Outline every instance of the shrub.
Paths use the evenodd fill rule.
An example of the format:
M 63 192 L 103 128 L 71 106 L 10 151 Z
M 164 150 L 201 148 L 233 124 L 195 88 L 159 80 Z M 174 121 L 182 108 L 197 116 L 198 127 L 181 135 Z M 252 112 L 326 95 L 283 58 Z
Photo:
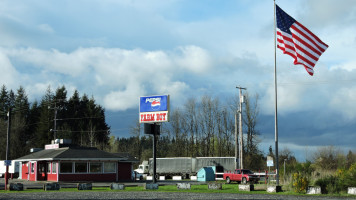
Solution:
M 294 173 L 293 176 L 293 185 L 294 191 L 300 193 L 305 192 L 307 187 L 308 187 L 309 183 L 308 178 L 302 175 L 298 172 L 299 173 Z
M 353 163 L 348 170 L 342 169 L 338 169 L 336 173 L 336 175 L 330 175 L 326 177 L 318 179 L 315 183 L 315 185 L 317 185 L 321 187 L 322 191 L 322 193 L 339 193 L 342 191 L 347 191 L 348 186 L 349 187 L 356 187 L 356 163 Z
M 344 170 L 340 169 L 337 171 L 337 175 L 339 179 L 339 183 L 341 188 L 346 191 L 348 187 L 356 187 L 356 163 L 353 163 L 348 170 Z
M 339 180 L 337 176 L 331 176 L 333 175 L 318 179 L 314 184 L 321 187 L 321 191 L 323 194 L 330 193 L 338 193 L 340 192 L 342 188 L 340 187 Z

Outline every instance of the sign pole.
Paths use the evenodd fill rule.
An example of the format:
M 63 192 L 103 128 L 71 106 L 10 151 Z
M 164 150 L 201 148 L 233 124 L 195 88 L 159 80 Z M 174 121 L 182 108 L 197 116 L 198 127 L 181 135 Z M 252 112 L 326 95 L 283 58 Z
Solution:
M 149 134 L 153 135 L 153 175 L 152 182 L 156 184 L 157 178 L 156 170 L 157 144 L 157 135 L 160 135 L 160 124 L 158 123 L 165 122 L 169 122 L 169 95 L 156 95 L 154 96 L 150 96 L 140 97 L 139 114 L 139 123 L 145 123 L 144 127 L 145 131 L 145 134 Z
M 153 179 L 152 179 L 154 184 L 155 182 L 156 184 L 157 179 L 156 181 L 156 155 L 157 151 L 156 144 L 157 143 L 156 138 L 158 134 L 157 131 L 159 126 L 155 123 L 153 124 L 152 125 L 153 129 L 152 127 L 153 141 Z

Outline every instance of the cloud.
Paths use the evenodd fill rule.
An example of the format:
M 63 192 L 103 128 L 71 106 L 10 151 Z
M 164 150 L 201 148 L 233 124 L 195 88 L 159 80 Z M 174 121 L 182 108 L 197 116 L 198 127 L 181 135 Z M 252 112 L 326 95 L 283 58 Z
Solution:
M 15 87 L 16 81 L 18 79 L 19 75 L 16 69 L 12 66 L 11 62 L 7 56 L 1 50 L 0 52 L 0 72 L 1 70 L 0 77 L 0 83 L 5 85 L 7 87 Z
M 195 46 L 191 45 L 189 46 L 179 47 L 178 49 L 181 53 L 182 54 L 174 57 L 175 61 L 179 67 L 180 66 L 184 71 L 189 71 L 195 73 L 207 73 L 207 71 L 211 69 L 210 68 L 212 64 L 213 59 L 210 59 L 210 56 L 208 52 L 202 48 Z
M 332 96 L 330 97 L 329 106 L 332 110 L 341 112 L 343 114 L 344 118 L 350 120 L 354 120 L 356 117 L 356 108 L 355 104 L 356 100 L 356 87 L 352 85 L 348 87 L 344 87 L 339 89 L 335 89 Z
M 303 20 L 315 27 L 321 27 L 333 25 L 333 26 L 342 27 L 350 25 L 353 25 L 356 18 L 356 2 L 353 0 L 333 1 L 335 0 L 323 0 L 321 7 L 320 1 L 316 0 L 308 0 L 303 4 L 304 8 L 302 12 L 309 11 L 304 14 Z
M 104 97 L 104 102 L 103 102 L 106 108 L 110 110 L 127 110 L 128 108 L 132 108 L 137 107 L 139 100 L 138 96 L 139 97 L 144 93 L 143 88 L 142 88 L 136 83 L 132 83 L 127 85 L 127 86 L 128 87 L 121 91 L 112 91 Z
M 28 66 L 18 75 L 25 77 L 31 75 L 40 79 L 30 80 L 23 80 L 21 84 L 32 85 L 30 90 L 43 91 L 49 84 L 53 87 L 64 85 L 82 87 L 85 93 L 96 94 L 107 109 L 116 110 L 125 110 L 137 106 L 137 101 L 138 97 L 144 95 L 164 93 L 179 96 L 190 90 L 190 86 L 184 81 L 179 79 L 186 74 L 205 74 L 210 70 L 212 61 L 207 50 L 192 45 L 179 47 L 171 51 L 148 51 L 139 49 L 129 50 L 114 48 L 79 48 L 73 52 L 67 53 L 55 49 L 49 50 L 44 50 L 32 48 L 15 48 L 3 49 L 2 63 L 4 64 L 4 71 L 15 74 L 16 67 Z M 16 65 L 12 67 L 11 59 Z M 12 76 L 11 80 L 16 79 Z
M 51 26 L 47 24 L 40 24 L 39 26 L 38 24 L 38 28 L 43 31 L 49 33 L 54 33 L 55 32 Z

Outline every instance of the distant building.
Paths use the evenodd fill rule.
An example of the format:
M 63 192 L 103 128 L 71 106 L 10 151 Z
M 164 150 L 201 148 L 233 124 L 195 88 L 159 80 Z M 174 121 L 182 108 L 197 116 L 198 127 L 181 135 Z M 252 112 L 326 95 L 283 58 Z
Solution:
M 127 154 L 114 154 L 99 150 L 95 148 L 74 146 L 70 144 L 70 141 L 60 140 L 48 145 L 46 145 L 44 150 L 41 150 L 19 158 L 15 161 L 20 161 L 19 178 L 22 179 L 32 181 L 52 181 L 56 182 L 61 181 L 87 181 L 110 182 L 115 182 L 127 180 L 131 180 L 131 176 L 133 169 L 133 163 L 140 161 Z

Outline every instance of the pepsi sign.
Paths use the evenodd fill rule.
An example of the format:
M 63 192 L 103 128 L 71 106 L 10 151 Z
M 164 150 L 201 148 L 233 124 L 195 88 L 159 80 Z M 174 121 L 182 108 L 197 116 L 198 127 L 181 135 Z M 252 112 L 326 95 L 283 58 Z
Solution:
M 140 112 L 149 112 L 164 111 L 168 111 L 168 102 L 169 96 L 167 95 L 164 95 L 160 96 L 154 96 L 140 97 Z
M 168 121 L 169 101 L 169 95 L 159 95 L 157 96 L 150 96 L 140 97 L 140 106 L 139 110 L 140 112 L 140 123 L 147 123 L 162 122 L 166 122 Z

